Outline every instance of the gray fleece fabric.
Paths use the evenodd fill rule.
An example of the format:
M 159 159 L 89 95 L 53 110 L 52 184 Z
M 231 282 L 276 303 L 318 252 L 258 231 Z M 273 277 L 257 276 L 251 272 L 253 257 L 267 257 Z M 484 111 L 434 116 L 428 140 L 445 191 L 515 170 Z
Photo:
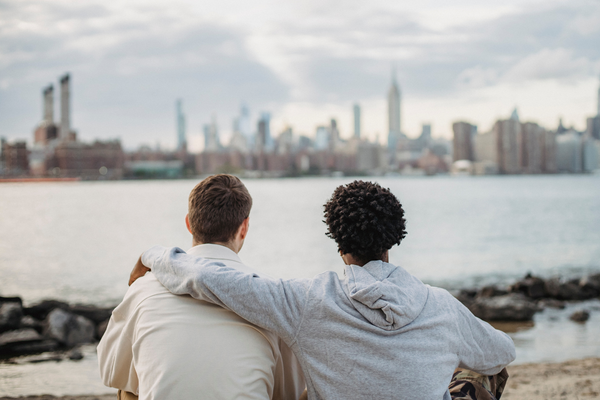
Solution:
M 164 286 L 174 294 L 185 294 L 226 307 L 252 323 L 276 333 L 289 345 L 300 361 L 306 379 L 309 399 L 433 399 L 450 399 L 448 387 L 455 368 L 462 367 L 487 375 L 495 374 L 515 359 L 515 347 L 509 336 L 477 318 L 446 290 L 426 285 L 400 267 L 380 261 L 372 261 L 362 267 L 354 265 L 346 266 L 344 280 L 334 272 L 325 272 L 312 279 L 296 279 L 286 280 L 267 278 L 225 267 L 217 262 L 188 255 L 180 248 L 166 248 L 157 246 L 144 253 L 142 260 Z

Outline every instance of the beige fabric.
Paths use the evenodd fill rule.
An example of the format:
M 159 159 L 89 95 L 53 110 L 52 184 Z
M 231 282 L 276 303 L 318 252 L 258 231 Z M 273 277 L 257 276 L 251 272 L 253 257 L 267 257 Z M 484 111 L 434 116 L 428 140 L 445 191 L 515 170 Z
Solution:
M 156 279 L 151 272 L 130 287 L 123 301 L 114 311 L 106 331 L 98 347 L 98 356 L 101 375 L 105 385 L 136 394 L 143 400 L 152 399 L 231 399 L 235 398 L 256 399 L 297 399 L 304 390 L 305 385 L 299 364 L 290 349 L 275 335 L 253 325 L 231 312 L 218 306 L 195 300 L 188 296 L 176 296 L 167 291 Z M 221 261 L 228 266 L 247 272 L 257 272 L 243 264 L 237 255 L 226 247 L 208 244 L 194 247 L 188 253 Z
M 138 396 L 135 395 L 129 392 L 119 390 L 117 394 L 117 400 L 138 400 Z

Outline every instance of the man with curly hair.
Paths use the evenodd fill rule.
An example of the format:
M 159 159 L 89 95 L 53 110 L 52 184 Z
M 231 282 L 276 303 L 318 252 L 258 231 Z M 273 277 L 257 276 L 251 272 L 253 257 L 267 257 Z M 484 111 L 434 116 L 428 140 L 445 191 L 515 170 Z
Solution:
M 325 206 L 325 221 L 328 227 L 328 235 L 336 241 L 341 256 L 346 264 L 343 279 L 330 270 L 311 279 L 273 280 L 234 270 L 214 262 L 186 254 L 180 249 L 153 248 L 144 253 L 132 276 L 142 275 L 149 267 L 160 281 L 174 294 L 185 294 L 229 308 L 243 318 L 280 336 L 292 349 L 300 361 L 306 380 L 309 399 L 493 399 L 502 393 L 487 376 L 500 373 L 515 357 L 514 344 L 508 336 L 480 320 L 445 290 L 426 285 L 403 269 L 388 262 L 388 250 L 406 237 L 406 224 L 401 204 L 389 190 L 370 182 L 356 181 L 337 188 Z M 458 367 L 478 372 L 460 371 L 454 372 Z

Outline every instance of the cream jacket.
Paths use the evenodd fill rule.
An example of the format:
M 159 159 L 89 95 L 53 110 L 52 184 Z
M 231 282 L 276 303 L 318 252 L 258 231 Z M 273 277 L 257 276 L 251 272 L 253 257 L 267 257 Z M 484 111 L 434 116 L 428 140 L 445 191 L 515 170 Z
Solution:
M 172 295 L 150 272 L 144 277 L 138 279 L 129 289 L 120 305 L 114 310 L 106 331 L 98 347 L 98 357 L 101 376 L 105 385 L 138 394 L 140 400 L 153 399 L 297 399 L 306 387 L 299 364 L 291 350 L 275 335 L 246 321 L 232 312 L 216 305 L 196 300 L 191 297 Z M 204 244 L 192 248 L 188 253 L 224 263 L 229 267 L 248 273 L 258 273 L 251 268 L 245 266 L 234 252 L 224 246 Z

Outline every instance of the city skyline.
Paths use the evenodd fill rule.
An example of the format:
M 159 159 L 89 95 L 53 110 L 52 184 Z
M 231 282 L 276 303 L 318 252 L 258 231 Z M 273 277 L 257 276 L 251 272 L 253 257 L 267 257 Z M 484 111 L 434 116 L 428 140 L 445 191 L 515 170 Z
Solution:
M 452 137 L 452 121 L 467 120 L 486 131 L 517 106 L 523 120 L 530 120 L 552 129 L 562 116 L 565 125 L 585 130 L 585 118 L 594 115 L 600 65 L 600 4 L 589 1 L 509 1 L 500 6 L 491 2 L 459 1 L 450 6 L 438 1 L 425 2 L 410 10 L 385 2 L 375 2 L 355 8 L 341 7 L 335 2 L 307 2 L 301 5 L 284 5 L 266 1 L 251 6 L 233 1 L 207 7 L 180 0 L 173 3 L 93 2 L 78 6 L 64 1 L 7 1 L 2 5 L 0 51 L 0 134 L 10 140 L 27 136 L 38 119 L 39 89 L 63 71 L 71 71 L 74 82 L 72 123 L 86 140 L 120 137 L 128 149 L 145 142 L 174 148 L 172 100 L 182 97 L 186 106 L 186 130 L 192 150 L 202 142 L 202 128 L 216 113 L 223 138 L 230 134 L 241 103 L 248 104 L 253 123 L 263 111 L 270 112 L 274 136 L 290 125 L 296 133 L 313 136 L 316 127 L 336 118 L 341 136 L 348 139 L 353 133 L 353 103 L 361 105 L 361 136 L 372 139 L 377 132 L 382 143 L 387 137 L 386 93 L 388 88 L 390 64 L 396 65 L 402 96 L 402 131 L 412 137 L 418 136 L 422 123 L 431 123 L 434 136 Z

